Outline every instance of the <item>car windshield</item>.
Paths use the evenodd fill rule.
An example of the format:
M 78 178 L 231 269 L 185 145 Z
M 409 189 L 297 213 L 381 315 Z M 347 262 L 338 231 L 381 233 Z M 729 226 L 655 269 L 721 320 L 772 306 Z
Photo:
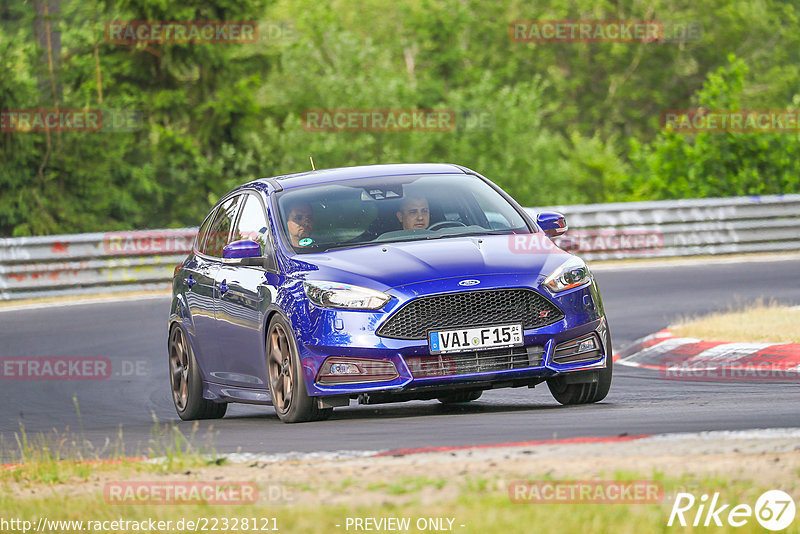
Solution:
M 312 253 L 335 249 L 393 242 L 423 240 L 472 235 L 528 233 L 530 229 L 521 215 L 504 197 L 483 180 L 473 175 L 455 174 L 369 178 L 290 189 L 279 194 L 277 202 L 284 234 L 292 248 L 299 253 Z

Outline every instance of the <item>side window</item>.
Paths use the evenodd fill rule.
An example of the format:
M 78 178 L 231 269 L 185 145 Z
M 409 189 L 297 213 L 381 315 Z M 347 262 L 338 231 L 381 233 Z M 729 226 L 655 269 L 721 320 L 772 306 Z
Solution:
M 228 237 L 232 226 L 240 196 L 235 196 L 224 202 L 217 211 L 211 224 L 209 229 L 209 233 L 203 248 L 202 252 L 210 256 L 221 257 L 224 246 L 228 243 Z
M 203 251 L 204 246 L 210 225 L 216 214 L 217 210 L 215 209 L 208 215 L 202 224 L 197 234 L 195 248 L 200 251 Z
M 261 245 L 262 250 L 262 254 L 266 255 L 271 249 L 269 238 L 268 225 L 262 204 L 256 196 L 252 194 L 244 195 L 244 204 L 232 241 L 243 240 L 249 240 L 257 242 Z

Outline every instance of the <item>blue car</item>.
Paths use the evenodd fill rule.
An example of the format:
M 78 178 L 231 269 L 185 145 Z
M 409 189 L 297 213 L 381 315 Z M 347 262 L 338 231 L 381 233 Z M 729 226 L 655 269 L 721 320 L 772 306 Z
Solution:
M 468 168 L 449 164 L 396 164 L 322 170 L 255 180 L 232 190 L 215 205 L 201 225 L 191 253 L 175 270 L 168 339 L 171 387 L 177 414 L 184 420 L 224 417 L 228 402 L 273 405 L 279 419 L 287 423 L 327 419 L 335 407 L 424 399 L 449 403 L 472 402 L 488 389 L 535 386 L 545 382 L 557 401 L 566 405 L 597 402 L 606 397 L 612 380 L 612 354 L 610 334 L 598 286 L 583 260 L 558 248 L 551 239 L 568 230 L 562 214 L 538 213 L 534 219 L 496 184 Z

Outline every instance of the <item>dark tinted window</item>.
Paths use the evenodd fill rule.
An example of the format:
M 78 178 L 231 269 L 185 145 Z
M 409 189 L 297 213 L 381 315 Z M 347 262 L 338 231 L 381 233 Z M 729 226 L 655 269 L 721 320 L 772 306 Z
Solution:
M 263 206 L 257 197 L 253 194 L 248 194 L 244 196 L 244 205 L 242 209 L 232 241 L 247 240 L 258 242 L 262 248 L 262 255 L 270 251 L 268 233 L 268 226 Z
M 201 251 L 204 249 L 204 246 L 210 225 L 213 220 L 217 210 L 215 209 L 208 215 L 202 224 L 198 232 L 196 243 L 196 248 Z
M 217 211 L 211 224 L 209 230 L 208 237 L 205 242 L 202 252 L 208 255 L 218 257 L 222 257 L 222 253 L 224 246 L 228 243 L 228 239 L 236 212 L 237 206 L 240 196 L 235 196 L 224 202 Z

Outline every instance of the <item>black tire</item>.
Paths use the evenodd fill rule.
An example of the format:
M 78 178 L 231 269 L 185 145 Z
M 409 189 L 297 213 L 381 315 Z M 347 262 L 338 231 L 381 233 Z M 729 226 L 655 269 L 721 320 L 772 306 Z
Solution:
M 319 408 L 316 399 L 308 395 L 303 377 L 296 341 L 287 321 L 281 315 L 275 315 L 270 322 L 267 330 L 266 347 L 269 389 L 275 411 L 281 421 L 285 423 L 293 423 L 324 420 L 332 416 L 333 408 Z
M 450 404 L 471 402 L 480 398 L 483 392 L 482 390 L 470 390 L 468 391 L 460 391 L 448 394 L 438 398 L 438 401 L 444 404 Z
M 593 403 L 601 401 L 607 396 L 611 386 L 613 371 L 613 355 L 610 332 L 607 332 L 606 339 L 607 356 L 606 367 L 599 371 L 599 378 L 597 382 L 568 384 L 565 381 L 564 376 L 560 376 L 547 380 L 547 384 L 550 391 L 554 398 L 562 405 L 571 405 Z
M 170 376 L 170 382 L 173 400 L 177 413 L 182 420 L 217 419 L 224 417 L 227 409 L 227 403 L 217 403 L 203 398 L 202 393 L 203 387 L 199 369 L 190 343 L 180 326 L 174 325 L 170 333 L 168 345 Z

